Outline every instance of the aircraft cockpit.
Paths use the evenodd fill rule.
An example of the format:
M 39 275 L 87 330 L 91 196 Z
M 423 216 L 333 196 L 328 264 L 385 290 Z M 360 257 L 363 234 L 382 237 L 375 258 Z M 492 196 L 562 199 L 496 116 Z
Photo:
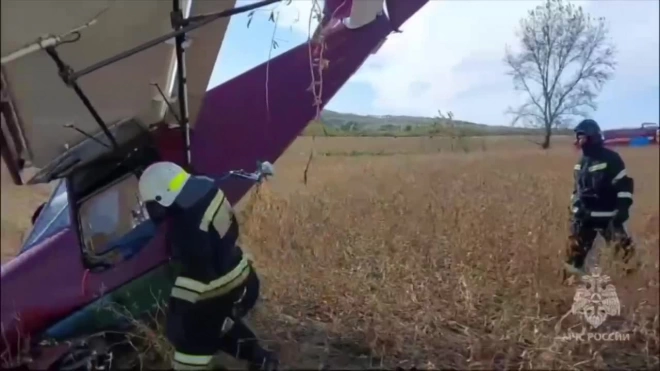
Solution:
M 137 193 L 138 185 L 138 178 L 130 172 L 78 202 L 78 222 L 83 252 L 86 261 L 90 266 L 105 265 L 113 265 L 134 255 L 144 246 L 155 233 L 155 225 L 149 220 L 147 212 Z
M 117 132 L 132 132 L 120 142 L 119 151 L 104 151 L 103 143 L 95 142 L 94 138 L 89 138 L 68 154 L 68 158 L 76 157 L 76 161 L 69 161 L 74 166 L 64 167 L 56 164 L 41 171 L 35 178 L 44 180 L 62 177 L 49 200 L 36 210 L 33 219 L 34 226 L 24 243 L 21 253 L 25 252 L 67 228 L 74 228 L 78 234 L 83 260 L 89 270 L 104 270 L 132 257 L 144 247 L 156 232 L 156 227 L 138 194 L 138 173 L 145 167 L 159 159 L 158 151 L 151 145 L 149 135 L 131 128 L 140 124 L 129 120 L 120 124 Z

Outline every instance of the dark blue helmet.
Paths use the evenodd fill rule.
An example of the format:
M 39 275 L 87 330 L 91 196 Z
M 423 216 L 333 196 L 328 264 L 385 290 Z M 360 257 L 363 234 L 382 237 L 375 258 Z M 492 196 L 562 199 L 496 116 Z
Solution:
M 595 120 L 589 119 L 585 119 L 576 126 L 574 130 L 576 138 L 576 143 L 585 151 L 591 151 L 602 146 L 603 142 L 603 137 L 599 126 Z M 580 141 L 579 136 L 587 137 L 582 141 Z
M 602 135 L 601 130 L 597 122 L 591 119 L 585 119 L 576 126 L 574 130 L 576 135 L 584 135 L 590 138 L 596 138 L 600 139 Z

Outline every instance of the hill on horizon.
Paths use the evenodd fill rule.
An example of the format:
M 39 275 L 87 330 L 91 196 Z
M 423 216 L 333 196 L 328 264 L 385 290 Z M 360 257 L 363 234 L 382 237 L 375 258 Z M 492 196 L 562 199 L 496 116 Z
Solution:
M 307 136 L 313 135 L 344 136 L 426 136 L 430 135 L 469 136 L 514 135 L 542 135 L 542 130 L 538 128 L 530 128 L 496 125 L 489 125 L 461 120 L 433 117 L 425 117 L 402 115 L 362 115 L 350 113 L 342 113 L 325 109 L 321 114 L 321 123 L 311 122 L 302 135 Z M 555 135 L 571 134 L 568 129 L 553 130 Z

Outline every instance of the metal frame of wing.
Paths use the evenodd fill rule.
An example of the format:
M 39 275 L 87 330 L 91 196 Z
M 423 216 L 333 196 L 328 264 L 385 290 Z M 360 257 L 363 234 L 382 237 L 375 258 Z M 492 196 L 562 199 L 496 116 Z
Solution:
M 133 48 L 98 62 L 88 67 L 75 71 L 61 59 L 57 51 L 59 45 L 76 42 L 81 36 L 81 31 L 94 23 L 89 23 L 60 36 L 37 41 L 6 56 L 2 57 L 2 64 L 4 64 L 39 50 L 45 50 L 57 66 L 59 74 L 63 82 L 73 90 L 93 117 L 103 132 L 108 138 L 114 149 L 118 149 L 117 141 L 100 115 L 76 81 L 81 77 L 174 38 L 177 63 L 176 77 L 178 85 L 179 116 L 175 114 L 168 100 L 162 96 L 182 129 L 182 137 L 186 152 L 185 161 L 185 166 L 189 166 L 191 161 L 190 140 L 190 126 L 188 114 L 188 107 L 184 45 L 187 33 L 204 26 L 218 19 L 246 12 L 278 2 L 283 0 L 265 0 L 215 13 L 193 16 L 185 18 L 181 5 L 181 0 L 172 0 L 173 4 L 170 19 L 173 31 L 164 35 L 143 43 Z M 71 36 L 75 36 L 74 40 L 65 40 Z

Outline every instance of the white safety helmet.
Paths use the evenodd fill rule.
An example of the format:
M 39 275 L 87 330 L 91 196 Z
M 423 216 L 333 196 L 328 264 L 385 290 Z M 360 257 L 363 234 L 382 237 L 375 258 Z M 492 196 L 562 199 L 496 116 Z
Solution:
M 143 202 L 151 201 L 155 201 L 163 206 L 167 207 L 171 206 L 179 194 L 190 177 L 190 174 L 177 164 L 170 162 L 157 162 L 146 168 L 140 177 L 138 186 L 140 195 Z

